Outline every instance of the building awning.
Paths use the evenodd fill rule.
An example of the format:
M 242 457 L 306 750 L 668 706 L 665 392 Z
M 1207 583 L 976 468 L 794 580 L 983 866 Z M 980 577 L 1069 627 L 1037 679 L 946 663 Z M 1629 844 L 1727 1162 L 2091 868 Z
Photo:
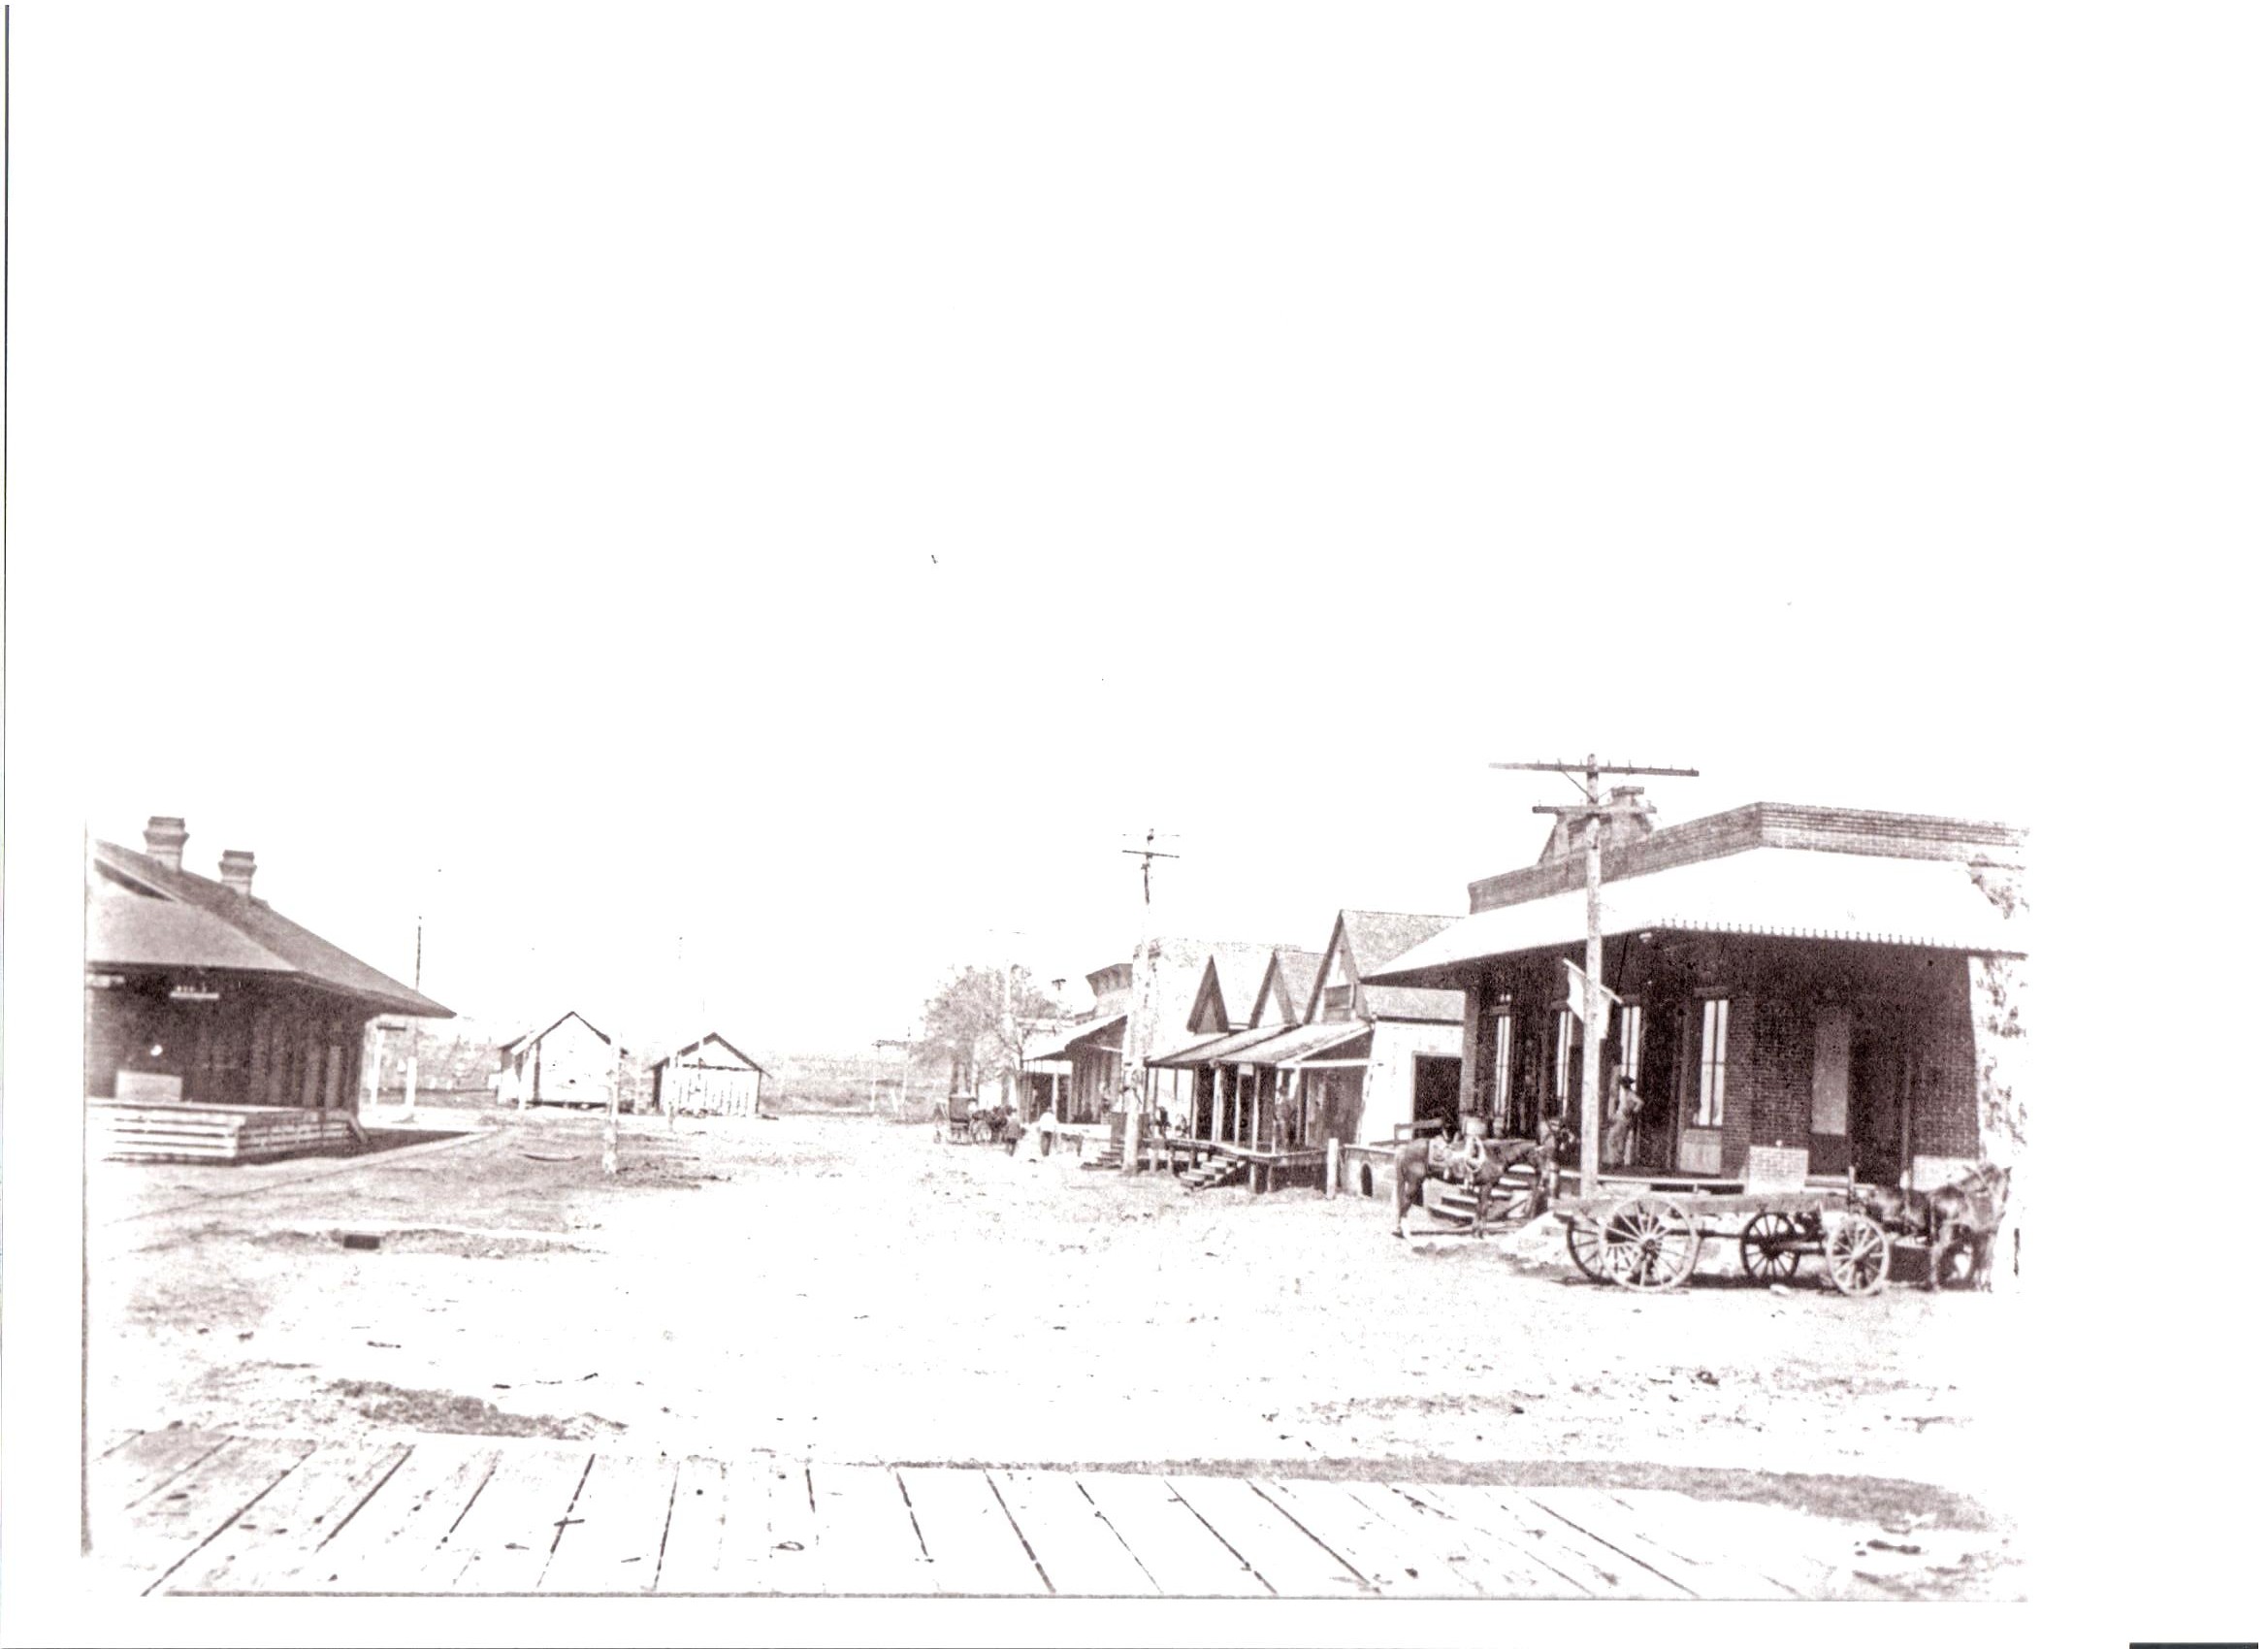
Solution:
M 1210 1039 L 1148 1061 L 1153 1068 L 1191 1068 L 1202 1065 L 1232 1061 L 1243 1051 L 1280 1035 L 1287 1027 L 1274 1023 L 1264 1026 L 1251 1028 Z
M 1766 847 L 1605 883 L 1601 889 L 1601 933 L 1606 936 L 1653 930 L 1758 935 L 1899 945 L 1987 954 L 2025 954 L 2026 930 L 2022 919 L 2005 916 L 1960 862 Z M 1366 982 L 1450 987 L 1462 963 L 1584 943 L 1586 932 L 1585 891 L 1577 888 L 1529 901 L 1474 913 L 1366 976 Z
M 1372 1051 L 1371 1029 L 1368 1025 L 1347 1025 L 1340 1027 L 1351 1033 L 1344 1039 L 1328 1043 L 1291 1061 L 1293 1068 L 1361 1067 L 1368 1064 Z
M 1061 1028 L 1043 1044 L 1024 1052 L 1023 1061 L 1028 1065 L 1034 1062 L 1069 1058 L 1074 1051 L 1118 1051 L 1117 1042 L 1106 1043 L 1102 1040 L 1124 1026 L 1126 1016 L 1121 1014 Z
M 1211 1051 L 1227 1042 L 1238 1032 L 1224 1035 L 1209 1036 L 1169 1052 L 1151 1056 L 1147 1063 L 1152 1068 L 1192 1068 L 1206 1062 Z
M 1369 1035 L 1370 1027 L 1367 1022 L 1341 1021 L 1311 1023 L 1292 1027 L 1237 1054 L 1234 1063 L 1274 1066 L 1295 1065 L 1304 1057 L 1319 1057 L 1328 1050 Z

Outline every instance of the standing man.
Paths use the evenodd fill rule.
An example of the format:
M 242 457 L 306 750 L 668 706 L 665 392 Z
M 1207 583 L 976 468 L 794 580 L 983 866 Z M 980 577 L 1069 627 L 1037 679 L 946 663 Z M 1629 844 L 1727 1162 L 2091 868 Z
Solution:
M 1624 1074 L 1612 1086 L 1609 1097 L 1609 1121 L 1604 1140 L 1604 1155 L 1611 1165 L 1629 1167 L 1635 1156 L 1635 1136 L 1643 1102 L 1636 1089 L 1634 1078 Z

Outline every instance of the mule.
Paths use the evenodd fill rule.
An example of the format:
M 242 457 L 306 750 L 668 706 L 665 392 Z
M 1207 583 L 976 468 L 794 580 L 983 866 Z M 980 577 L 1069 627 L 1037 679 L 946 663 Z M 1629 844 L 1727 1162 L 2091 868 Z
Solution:
M 1930 1241 L 1928 1289 L 1937 1289 L 1944 1264 L 1957 1248 L 1965 1246 L 1970 1256 L 1969 1286 L 1990 1291 L 1992 1265 L 1997 1231 L 2006 1211 L 2010 1182 L 2010 1170 L 1986 1163 L 1970 1170 L 1959 1180 L 1928 1193 Z
M 1930 1291 L 1940 1287 L 1953 1255 L 1964 1247 L 1970 1256 L 1969 1286 L 1988 1289 L 1996 1232 L 2005 1212 L 2009 1176 L 2007 1169 L 1984 1164 L 1933 1191 L 1920 1192 L 1898 1187 L 1875 1187 L 1862 1194 L 1859 1207 L 1893 1235 L 1926 1240 L 1928 1259 L 1925 1287 Z

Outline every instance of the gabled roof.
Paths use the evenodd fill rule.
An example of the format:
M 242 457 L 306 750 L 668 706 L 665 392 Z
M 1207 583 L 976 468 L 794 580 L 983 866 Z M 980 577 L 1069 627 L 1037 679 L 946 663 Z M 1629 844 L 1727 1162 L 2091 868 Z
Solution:
M 1455 923 L 1458 918 L 1442 915 L 1354 910 L 1342 910 L 1334 934 L 1334 944 L 1343 936 L 1364 1009 L 1371 1018 L 1454 1022 L 1463 1020 L 1462 992 L 1370 983 L 1371 974 Z M 1313 1018 L 1313 1003 L 1324 982 L 1319 974 L 1306 1017 Z
M 507 1053 L 541 1041 L 570 1019 L 575 1019 L 611 1046 L 612 1040 L 605 1033 L 574 1010 L 568 1010 L 540 1030 L 527 1034 L 506 1045 L 502 1051 Z
M 1185 1031 L 1196 1005 L 1199 987 L 1215 955 L 1224 954 L 1232 958 L 1232 966 L 1242 966 L 1245 952 L 1263 958 L 1276 947 L 1252 942 L 1227 942 L 1167 935 L 1147 941 L 1154 960 L 1150 1024 Z M 1093 1018 L 1127 1014 L 1132 1007 L 1133 989 L 1130 985 L 1099 993 Z M 1131 959 L 1086 976 L 1091 980 L 1103 977 L 1115 968 L 1124 968 L 1130 976 L 1134 971 Z
M 717 1045 L 739 1060 L 745 1067 L 766 1075 L 770 1074 L 766 1069 L 717 1032 L 711 1031 L 670 1053 L 649 1063 L 646 1068 L 650 1070 L 668 1064 L 671 1059 L 682 1059 L 698 1051 L 709 1044 Z
M 433 1018 L 455 1018 L 453 1011 L 372 967 L 272 909 L 265 901 L 200 875 L 172 868 L 148 855 L 110 842 L 95 842 L 90 850 L 95 871 L 122 891 L 116 896 L 98 896 L 90 901 L 87 962 L 91 965 L 196 968 L 293 977 L 311 986 L 346 995 L 381 1011 Z
M 1269 998 L 1274 996 L 1286 1023 L 1297 1023 L 1305 1018 L 1324 960 L 1323 954 L 1280 946 L 1273 953 L 1247 1022 L 1258 1024 L 1267 1017 Z
M 1196 1031 L 1199 1015 L 1209 999 L 1217 1005 L 1227 1029 L 1240 1029 L 1250 1022 L 1249 1009 L 1274 953 L 1274 946 L 1227 941 L 1213 946 L 1190 1007 L 1186 1028 Z

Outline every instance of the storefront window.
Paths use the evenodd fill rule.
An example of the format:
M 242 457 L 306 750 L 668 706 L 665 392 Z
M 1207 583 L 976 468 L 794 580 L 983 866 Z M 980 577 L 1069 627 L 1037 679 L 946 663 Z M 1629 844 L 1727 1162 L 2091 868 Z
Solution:
M 1708 998 L 1703 1001 L 1698 1066 L 1698 1095 L 1694 1124 L 1704 1127 L 1723 1126 L 1730 1003 L 1727 998 Z

